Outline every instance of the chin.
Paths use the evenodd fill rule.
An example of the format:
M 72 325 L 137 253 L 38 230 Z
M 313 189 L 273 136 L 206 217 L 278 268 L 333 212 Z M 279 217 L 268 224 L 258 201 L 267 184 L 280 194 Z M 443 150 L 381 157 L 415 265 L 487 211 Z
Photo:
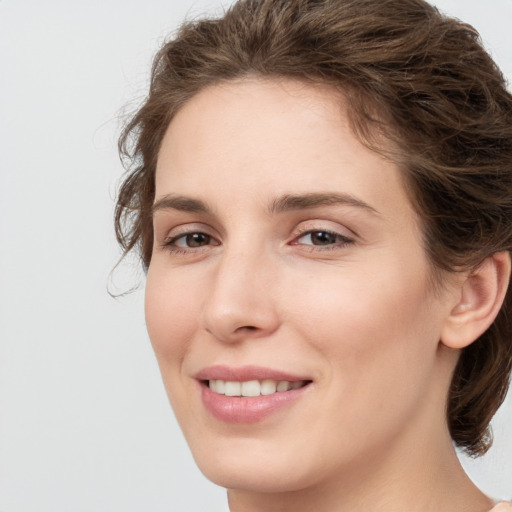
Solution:
M 320 465 L 318 459 L 309 457 L 304 451 L 304 443 L 292 443 L 286 448 L 286 441 L 274 442 L 245 438 L 232 438 L 223 441 L 212 440 L 199 446 L 191 442 L 191 447 L 194 458 L 201 472 L 214 483 L 225 488 L 264 493 L 291 492 L 301 490 L 315 485 L 327 477 L 326 473 L 330 468 L 323 461 Z
M 208 479 L 214 483 L 227 489 L 233 489 L 259 493 L 273 493 L 297 491 L 306 488 L 313 484 L 312 480 L 301 472 L 291 471 L 289 466 L 279 464 L 274 466 L 262 462 L 254 461 L 251 463 L 236 465 L 223 463 L 205 464 L 198 463 L 199 468 Z

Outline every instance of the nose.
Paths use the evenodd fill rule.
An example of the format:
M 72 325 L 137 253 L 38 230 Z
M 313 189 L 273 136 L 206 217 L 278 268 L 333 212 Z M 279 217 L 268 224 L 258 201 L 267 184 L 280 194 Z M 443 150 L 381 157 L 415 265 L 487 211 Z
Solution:
M 265 256 L 245 251 L 225 250 L 215 264 L 215 268 L 210 275 L 211 280 L 205 290 L 207 295 L 202 311 L 201 323 L 204 330 L 220 341 L 230 343 L 240 342 L 247 339 L 263 338 L 270 335 L 277 330 L 279 323 L 279 318 L 275 293 L 277 278 L 275 266 Z

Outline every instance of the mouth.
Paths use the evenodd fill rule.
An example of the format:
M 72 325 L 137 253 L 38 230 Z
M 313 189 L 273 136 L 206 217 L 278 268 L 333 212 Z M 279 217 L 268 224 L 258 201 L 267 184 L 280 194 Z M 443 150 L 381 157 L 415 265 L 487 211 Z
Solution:
M 200 385 L 202 402 L 207 412 L 215 418 L 225 423 L 246 424 L 260 421 L 278 411 L 285 410 L 304 396 L 313 384 L 313 380 L 266 368 L 249 366 L 236 368 L 223 366 L 212 366 L 201 371 L 195 376 Z
M 293 381 L 265 379 L 259 380 L 236 381 L 217 379 L 202 381 L 209 389 L 218 394 L 230 397 L 250 397 L 267 396 L 275 394 L 297 389 L 304 387 L 312 382 L 311 380 L 299 380 Z

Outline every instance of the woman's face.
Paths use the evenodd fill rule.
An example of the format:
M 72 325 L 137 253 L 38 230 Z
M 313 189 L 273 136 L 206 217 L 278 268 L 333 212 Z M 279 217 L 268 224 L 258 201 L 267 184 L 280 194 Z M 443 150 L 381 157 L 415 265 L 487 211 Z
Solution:
M 397 167 L 363 146 L 350 131 L 340 96 L 329 89 L 293 82 L 249 79 L 206 88 L 186 104 L 169 126 L 158 159 L 154 216 L 155 241 L 146 287 L 147 326 L 171 403 L 199 467 L 212 481 L 229 488 L 270 491 L 298 489 L 393 462 L 433 436 L 444 435 L 444 399 L 451 369 L 440 363 L 440 332 L 451 306 L 449 294 L 432 292 L 418 221 L 402 185 Z

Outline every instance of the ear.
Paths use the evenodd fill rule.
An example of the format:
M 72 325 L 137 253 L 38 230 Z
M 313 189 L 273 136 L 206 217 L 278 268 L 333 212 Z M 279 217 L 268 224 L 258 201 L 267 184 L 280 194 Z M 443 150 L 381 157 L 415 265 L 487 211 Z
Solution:
M 459 300 L 450 312 L 442 329 L 441 336 L 441 341 L 445 346 L 455 349 L 461 349 L 469 345 L 485 332 L 493 322 L 501 308 L 507 291 L 511 270 L 510 254 L 506 252 L 499 252 L 489 257 L 479 266 L 465 276 L 461 284 L 457 287 Z

